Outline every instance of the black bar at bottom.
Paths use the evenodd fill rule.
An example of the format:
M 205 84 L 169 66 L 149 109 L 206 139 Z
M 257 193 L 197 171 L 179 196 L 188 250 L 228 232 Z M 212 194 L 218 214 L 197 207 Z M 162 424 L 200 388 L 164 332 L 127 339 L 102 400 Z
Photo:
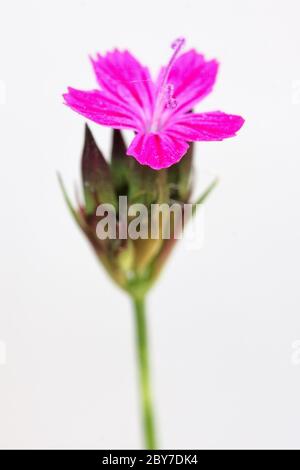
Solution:
M 163 465 L 167 466 L 176 464 L 180 466 L 187 465 L 192 468 L 196 465 L 207 465 L 209 469 L 213 463 L 217 463 L 221 459 L 223 465 L 227 463 L 231 465 L 235 463 L 239 464 L 239 467 L 245 463 L 245 457 L 242 450 L 235 451 L 233 450 L 159 450 L 155 451 L 137 450 L 0 450 L 0 464 L 1 468 L 11 468 L 9 467 L 4 467 L 3 464 L 38 464 L 41 469 L 45 465 L 58 465 L 62 464 L 80 466 L 91 468 L 96 468 L 100 466 L 115 465 L 120 465 L 126 468 L 136 468 L 142 465 Z M 257 465 L 260 461 L 261 456 L 257 454 L 265 451 L 256 450 L 252 451 L 246 450 L 247 454 L 247 464 Z M 277 466 L 282 458 L 282 463 L 287 464 L 287 454 L 284 455 L 284 461 L 281 453 L 276 452 L 273 457 L 269 452 L 268 459 L 268 464 L 276 456 L 276 462 Z

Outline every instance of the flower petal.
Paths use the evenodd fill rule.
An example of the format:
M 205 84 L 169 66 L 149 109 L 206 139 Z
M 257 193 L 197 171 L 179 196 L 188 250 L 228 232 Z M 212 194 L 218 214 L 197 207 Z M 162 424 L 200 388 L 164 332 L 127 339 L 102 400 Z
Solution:
M 150 133 L 148 134 L 140 133 L 135 136 L 127 151 L 127 155 L 133 156 L 140 164 L 149 166 L 154 169 L 158 170 L 163 168 L 167 168 L 176 163 L 181 159 L 188 149 L 188 144 L 184 140 L 173 137 L 165 133 Z
M 206 61 L 203 55 L 198 53 L 193 49 L 178 57 L 174 63 L 168 78 L 168 82 L 174 86 L 174 93 L 173 95 L 177 102 L 177 108 L 172 112 L 175 113 L 182 112 L 191 110 L 195 104 L 201 100 L 212 91 L 213 86 L 215 82 L 218 69 L 218 64 L 216 60 Z M 163 73 L 164 69 L 162 69 L 158 81 L 158 87 Z
M 189 141 L 218 141 L 235 136 L 237 131 L 242 127 L 244 120 L 242 117 L 235 115 L 229 115 L 219 111 L 214 112 L 204 113 L 199 114 L 189 113 L 181 116 L 177 118 L 174 116 L 173 120 L 169 122 L 168 127 L 166 130 L 169 134 L 177 138 Z
M 140 64 L 136 58 L 127 51 L 122 52 L 117 50 L 108 53 L 103 57 L 98 54 L 96 60 L 91 59 L 98 82 L 102 88 L 117 99 L 129 104 L 141 112 L 148 117 L 150 116 L 153 108 L 154 98 L 154 85 L 148 69 Z
M 98 90 L 86 91 L 77 90 L 69 87 L 67 93 L 63 95 L 66 104 L 75 111 L 89 119 L 99 124 L 112 127 L 118 129 L 132 129 L 138 131 L 142 126 L 140 118 L 134 114 L 134 112 L 128 107 L 108 96 L 105 93 Z

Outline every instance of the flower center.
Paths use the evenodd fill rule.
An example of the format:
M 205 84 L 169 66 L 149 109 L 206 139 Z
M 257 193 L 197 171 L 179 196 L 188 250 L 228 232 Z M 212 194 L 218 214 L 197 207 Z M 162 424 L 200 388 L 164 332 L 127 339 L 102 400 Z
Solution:
M 185 42 L 185 38 L 178 38 L 173 42 L 171 46 L 174 51 L 167 65 L 164 70 L 157 92 L 156 102 L 154 108 L 150 132 L 157 132 L 159 128 L 160 124 L 160 119 L 163 112 L 165 108 L 171 109 L 175 109 L 177 105 L 176 99 L 173 97 L 174 92 L 174 85 L 168 82 L 169 75 L 176 59 Z

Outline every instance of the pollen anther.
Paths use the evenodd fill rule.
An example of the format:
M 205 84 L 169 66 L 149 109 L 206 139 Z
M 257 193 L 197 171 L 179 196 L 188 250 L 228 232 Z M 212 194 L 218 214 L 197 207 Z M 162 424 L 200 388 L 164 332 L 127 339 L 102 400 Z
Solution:
M 174 93 L 174 85 L 172 84 L 167 84 L 166 87 L 166 107 L 169 109 L 175 109 L 177 106 L 177 102 L 173 95 Z

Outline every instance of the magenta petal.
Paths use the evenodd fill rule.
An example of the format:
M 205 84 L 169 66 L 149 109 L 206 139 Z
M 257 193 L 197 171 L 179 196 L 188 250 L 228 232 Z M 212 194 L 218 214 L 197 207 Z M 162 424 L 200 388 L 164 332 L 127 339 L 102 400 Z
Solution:
M 242 127 L 244 120 L 242 117 L 235 115 L 229 115 L 219 111 L 206 113 L 196 114 L 191 113 L 183 115 L 177 118 L 174 116 L 173 120 L 169 124 L 167 130 L 168 133 L 175 137 L 189 141 L 218 141 L 235 136 L 237 131 Z
M 134 107 L 150 114 L 153 108 L 154 96 L 154 85 L 148 69 L 140 64 L 134 56 L 127 51 L 122 52 L 116 50 L 108 53 L 103 57 L 98 54 L 97 59 L 92 61 L 95 73 L 99 84 L 105 90 L 121 100 L 131 104 Z
M 98 90 L 86 91 L 82 91 L 72 88 L 68 88 L 68 93 L 64 94 L 65 104 L 80 114 L 97 123 L 119 129 L 133 129 L 137 131 L 142 127 L 138 117 L 134 115 L 134 111 L 110 97 L 107 96 L 102 92 Z
M 169 167 L 179 161 L 186 152 L 188 148 L 188 144 L 181 139 L 176 138 L 164 133 L 154 133 L 144 134 L 140 133 L 135 136 L 127 151 L 127 155 L 133 156 L 137 161 L 143 165 L 146 165 L 157 170 Z
M 188 111 L 192 109 L 196 103 L 200 101 L 212 91 L 216 78 L 218 70 L 218 64 L 216 60 L 206 61 L 203 55 L 198 53 L 194 50 L 191 50 L 178 57 L 171 70 L 167 81 L 174 86 L 174 97 L 176 100 L 178 105 L 174 112 L 175 113 Z M 163 68 L 159 76 L 161 77 L 163 73 Z M 159 85 L 160 78 L 158 78 L 158 83 Z

